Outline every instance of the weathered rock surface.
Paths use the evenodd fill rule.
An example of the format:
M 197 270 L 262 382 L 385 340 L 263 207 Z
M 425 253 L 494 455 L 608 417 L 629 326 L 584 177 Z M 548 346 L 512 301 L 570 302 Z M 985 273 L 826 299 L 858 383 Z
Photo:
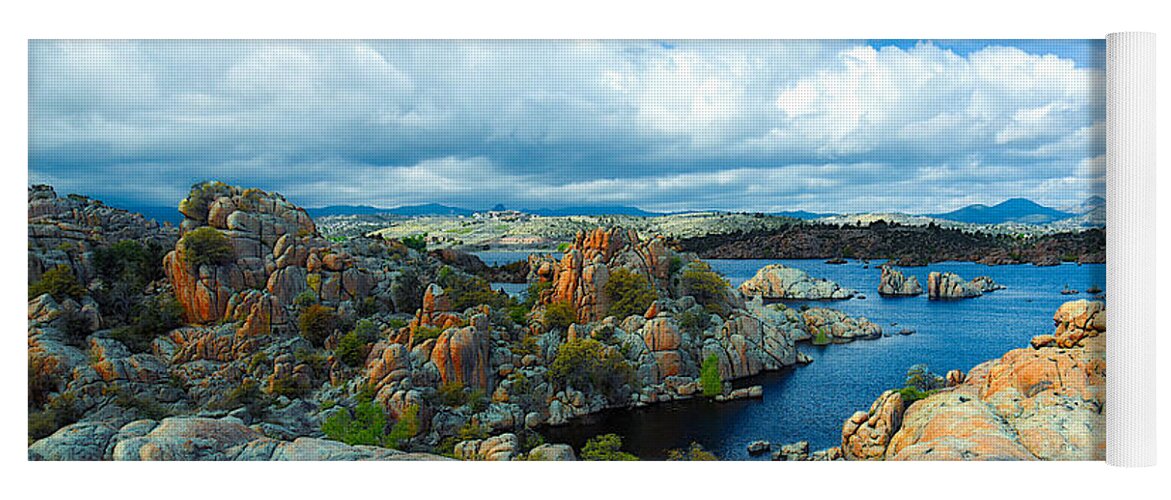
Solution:
M 1055 316 L 1057 330 L 1050 340 L 1030 348 L 1012 350 L 999 359 L 982 363 L 965 375 L 957 371 L 947 373 L 948 387 L 902 409 L 898 393 L 887 391 L 873 405 L 870 412 L 858 412 L 843 425 L 842 453 L 849 459 L 926 460 L 1103 460 L 1105 451 L 1105 305 L 1082 300 L 1063 304 Z M 1059 347 L 1058 339 L 1069 347 Z
M 836 300 L 849 299 L 856 295 L 855 291 L 843 288 L 836 283 L 828 280 L 810 277 L 805 271 L 799 269 L 787 267 L 781 264 L 772 264 L 762 268 L 750 279 L 740 285 L 739 289 L 745 296 L 760 296 L 766 299 L 823 300 Z
M 905 277 L 902 272 L 888 265 L 883 265 L 881 271 L 880 282 L 878 288 L 878 293 L 883 296 L 917 296 L 922 294 L 922 288 L 917 277 L 913 276 Z
M 442 456 L 420 453 L 410 453 L 370 446 L 350 446 L 339 442 L 307 437 L 286 441 L 271 438 L 233 418 L 216 419 L 199 417 L 171 417 L 161 421 L 145 420 L 135 421 L 118 428 L 106 423 L 84 422 L 64 427 L 49 437 L 39 440 L 28 448 L 29 460 L 89 460 L 150 461 L 237 460 L 241 461 L 270 460 L 284 461 L 289 460 L 319 461 L 324 460 L 446 460 Z
M 529 460 L 544 461 L 576 461 L 577 458 L 572 447 L 565 444 L 543 444 L 531 450 L 528 455 Z
M 987 292 L 1003 289 L 1005 287 L 997 283 L 987 276 L 982 276 L 975 278 L 969 282 L 965 282 L 962 278 L 953 273 L 931 272 L 928 277 L 928 299 L 933 300 L 941 300 L 971 298 L 981 296 Z
M 824 308 L 810 308 L 802 312 L 808 334 L 815 340 L 819 338 L 828 338 L 830 342 L 843 343 L 855 340 L 874 339 L 881 338 L 883 332 L 882 327 L 864 317 L 851 317 L 840 311 Z

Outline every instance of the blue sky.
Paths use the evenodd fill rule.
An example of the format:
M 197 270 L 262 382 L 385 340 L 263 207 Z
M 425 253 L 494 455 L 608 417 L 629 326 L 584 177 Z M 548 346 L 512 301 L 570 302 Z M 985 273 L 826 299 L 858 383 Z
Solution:
M 478 209 L 496 205 L 531 208 L 591 205 L 627 205 L 658 211 L 714 209 L 756 211 L 806 210 L 822 212 L 897 211 L 927 213 L 1024 196 L 1060 208 L 1104 191 L 1103 41 L 962 41 L 834 41 L 35 41 L 30 43 L 29 180 L 127 205 L 174 206 L 194 182 L 213 179 L 280 192 L 303 206 L 362 204 L 386 207 L 433 202 Z

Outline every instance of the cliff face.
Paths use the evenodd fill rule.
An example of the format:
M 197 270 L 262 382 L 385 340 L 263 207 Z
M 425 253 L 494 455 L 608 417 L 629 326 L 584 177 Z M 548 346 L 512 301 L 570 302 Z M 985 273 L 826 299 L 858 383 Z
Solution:
M 907 406 L 898 392 L 886 391 L 867 412 L 858 412 L 843 424 L 842 453 L 849 460 L 1103 460 L 1105 452 L 1105 304 L 1082 300 L 1064 304 L 1054 315 L 1055 333 L 1033 338 L 1032 347 L 1010 351 L 999 359 L 982 363 L 965 375 L 953 371 L 947 377 L 949 386 Z

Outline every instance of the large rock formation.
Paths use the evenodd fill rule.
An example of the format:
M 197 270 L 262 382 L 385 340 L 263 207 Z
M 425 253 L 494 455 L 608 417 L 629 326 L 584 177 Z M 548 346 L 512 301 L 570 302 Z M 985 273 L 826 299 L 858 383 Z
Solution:
M 900 271 L 895 269 L 888 265 L 883 265 L 881 271 L 880 282 L 878 288 L 878 293 L 883 296 L 919 296 L 922 292 L 922 288 L 917 277 L 913 276 L 905 277 Z
M 264 334 L 274 327 L 284 326 L 288 320 L 284 310 L 298 294 L 311 289 L 323 303 L 333 304 L 365 298 L 371 293 L 374 283 L 371 273 L 355 264 L 355 259 L 343 250 L 336 248 L 318 234 L 313 222 L 305 212 L 280 196 L 253 189 L 242 189 L 215 183 L 208 183 L 196 187 L 180 205 L 180 210 L 186 217 L 181 226 L 184 235 L 200 227 L 211 227 L 226 236 L 232 244 L 233 256 L 226 264 L 191 265 L 182 239 L 163 261 L 166 274 L 175 287 L 175 294 L 186 311 L 188 320 L 195 323 L 206 323 L 228 318 L 250 320 L 254 333 Z
M 941 300 L 971 298 L 981 296 L 987 292 L 1003 289 L 1005 287 L 997 283 L 987 276 L 980 276 L 967 282 L 957 275 L 949 272 L 942 273 L 938 272 L 931 272 L 928 277 L 928 299 L 933 300 Z
M 166 247 L 174 244 L 178 232 L 168 226 L 163 226 L 138 214 L 110 207 L 99 201 L 76 195 L 59 198 L 51 186 L 37 185 L 28 188 L 28 278 L 30 283 L 38 280 L 45 271 L 60 265 L 66 265 L 84 285 L 96 278 L 92 251 L 98 247 L 126 240 L 157 244 Z
M 766 299 L 805 300 L 835 300 L 848 299 L 856 295 L 855 291 L 843 288 L 836 283 L 828 280 L 810 277 L 805 271 L 799 269 L 787 267 L 781 264 L 773 264 L 761 268 L 753 277 L 740 285 L 739 289 L 745 296 L 759 296 Z
M 1055 316 L 1056 332 L 1033 342 L 1034 348 L 1017 349 L 972 369 L 966 376 L 948 373 L 949 386 L 903 409 L 897 392 L 887 391 L 873 405 L 870 412 L 859 412 L 843 424 L 842 454 L 851 459 L 923 460 L 1103 460 L 1105 449 L 1105 304 L 1083 301 L 1064 303 Z
M 597 228 L 591 231 L 578 233 L 574 242 L 559 262 L 546 255 L 532 255 L 529 260 L 530 280 L 551 282 L 553 286 L 541 298 L 541 303 L 566 302 L 574 306 L 579 321 L 584 323 L 605 318 L 609 310 L 609 299 L 603 291 L 613 268 L 624 267 L 647 278 L 656 288 L 665 289 L 669 287 L 672 257 L 683 258 L 670 250 L 661 236 L 643 240 L 637 232 L 614 228 Z

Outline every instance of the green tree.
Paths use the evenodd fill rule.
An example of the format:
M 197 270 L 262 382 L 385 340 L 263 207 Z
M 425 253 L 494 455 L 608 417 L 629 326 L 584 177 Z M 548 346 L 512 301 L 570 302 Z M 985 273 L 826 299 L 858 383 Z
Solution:
M 419 406 L 413 404 L 406 407 L 387 435 L 383 440 L 383 445 L 386 446 L 400 449 L 406 446 L 407 441 L 419 434 L 420 426 L 418 416 L 419 410 Z
M 603 291 L 610 300 L 609 314 L 619 318 L 643 314 L 657 298 L 657 293 L 647 278 L 641 274 L 632 271 L 624 267 L 618 267 L 612 271 L 607 282 L 603 287 Z
M 623 401 L 627 391 L 634 378 L 634 370 L 618 351 L 608 348 L 599 341 L 588 338 L 583 339 L 579 338 L 565 343 L 559 349 L 550 367 L 549 374 L 553 380 L 565 386 L 571 386 L 579 390 L 586 390 L 601 393 L 612 401 Z
M 547 328 L 554 329 L 566 329 L 572 324 L 576 322 L 577 316 L 574 307 L 567 301 L 560 301 L 547 304 L 543 315 L 544 323 Z
M 718 461 L 717 456 L 706 450 L 698 442 L 692 442 L 687 449 L 672 449 L 667 452 L 667 460 L 672 461 Z
M 680 282 L 683 295 L 692 297 L 708 311 L 717 314 L 726 314 L 724 302 L 727 291 L 730 285 L 727 280 L 717 273 L 705 262 L 697 261 L 687 265 L 682 272 Z
M 335 352 L 339 359 L 348 366 L 355 367 L 363 366 L 367 353 L 367 343 L 354 330 L 340 337 Z
M 180 242 L 184 250 L 184 259 L 188 265 L 196 268 L 202 265 L 220 265 L 230 263 L 234 258 L 234 248 L 229 238 L 219 231 L 211 227 L 205 226 L 190 231 L 184 235 Z
M 64 264 L 60 264 L 44 272 L 40 280 L 28 286 L 29 299 L 48 293 L 59 302 L 68 298 L 79 299 L 87 292 L 84 287 L 77 279 L 70 268 Z
M 621 437 L 616 434 L 606 434 L 590 438 L 583 447 L 581 455 L 583 460 L 592 461 L 636 461 L 639 459 L 635 455 L 621 451 L 622 443 Z
M 306 308 L 300 315 L 298 321 L 301 335 L 313 345 L 319 347 L 323 345 L 326 339 L 340 325 L 340 319 L 333 308 L 317 304 L 313 304 Z
M 386 432 L 387 418 L 385 412 L 372 401 L 368 400 L 359 403 L 355 408 L 352 415 L 350 411 L 344 408 L 336 412 L 323 422 L 321 431 L 330 439 L 352 445 L 384 446 L 388 436 Z
M 717 355 L 713 354 L 704 359 L 701 369 L 700 383 L 705 397 L 713 397 L 723 392 L 723 381 L 720 374 L 719 367 L 719 360 Z
M 403 237 L 401 240 L 406 247 L 421 252 L 425 251 L 427 246 L 426 237 L 427 239 L 427 233 L 426 233 Z
M 164 293 L 146 299 L 136 306 L 129 325 L 116 328 L 111 331 L 111 337 L 123 343 L 133 352 L 149 352 L 154 339 L 169 332 L 183 324 L 184 308 L 170 293 Z

